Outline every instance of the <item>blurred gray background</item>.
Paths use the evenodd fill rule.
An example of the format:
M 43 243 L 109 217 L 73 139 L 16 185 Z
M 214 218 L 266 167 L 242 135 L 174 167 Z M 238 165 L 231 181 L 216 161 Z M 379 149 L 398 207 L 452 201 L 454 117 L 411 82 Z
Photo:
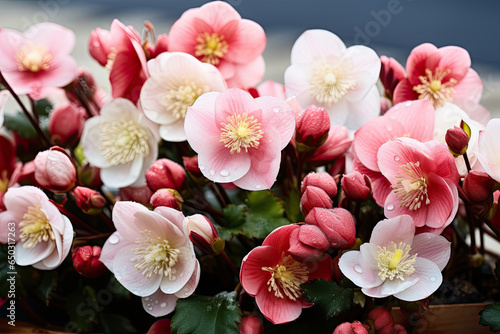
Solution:
M 392 56 L 404 64 L 412 48 L 424 42 L 429 42 L 438 46 L 455 45 L 463 47 L 469 51 L 473 66 L 482 78 L 485 87 L 482 102 L 497 118 L 500 114 L 500 2 L 493 0 L 473 1 L 465 0 L 363 0 L 227 0 L 244 18 L 254 20 L 266 30 L 268 41 L 264 56 L 267 68 L 265 78 L 283 82 L 283 72 L 289 64 L 290 49 L 297 37 L 306 29 L 321 28 L 335 32 L 347 45 L 362 44 L 371 47 L 380 55 Z M 127 25 L 132 25 L 140 31 L 145 20 L 152 22 L 158 34 L 168 33 L 172 24 L 187 9 L 199 6 L 209 1 L 184 0 L 180 1 L 166 0 L 54 0 L 12 1 L 0 0 L 0 28 L 11 28 L 23 31 L 31 24 L 47 21 L 59 23 L 75 31 L 78 40 L 73 53 L 80 66 L 87 67 L 95 74 L 100 85 L 109 90 L 106 70 L 101 67 L 87 54 L 87 43 L 90 32 L 97 27 L 109 29 L 113 18 L 117 18 Z

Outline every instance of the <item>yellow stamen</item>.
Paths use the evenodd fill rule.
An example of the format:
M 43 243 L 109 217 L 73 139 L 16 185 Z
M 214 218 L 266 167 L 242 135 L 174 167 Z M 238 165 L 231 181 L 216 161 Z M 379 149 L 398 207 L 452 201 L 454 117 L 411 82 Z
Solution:
M 35 247 L 39 242 L 44 242 L 55 239 L 55 236 L 51 226 L 45 214 L 41 209 L 41 205 L 37 205 L 28 207 L 27 212 L 23 216 L 23 220 L 19 223 L 20 231 L 20 238 L 23 243 L 23 247 L 27 249 Z
M 32 44 L 27 44 L 20 49 L 16 56 L 16 60 L 18 64 L 18 71 L 30 71 L 34 73 L 44 70 L 48 70 L 50 67 L 50 63 L 52 56 L 45 47 L 41 46 L 36 46 Z
M 224 40 L 224 36 L 217 33 L 210 34 L 205 32 L 205 33 L 199 35 L 196 40 L 200 44 L 197 44 L 195 50 L 195 54 L 197 57 L 201 57 L 201 61 L 214 65 L 218 65 L 220 63 L 220 59 L 228 52 L 228 43 Z
M 446 102 L 451 102 L 454 91 L 453 87 L 457 82 L 457 80 L 451 77 L 447 82 L 443 83 L 444 78 L 451 73 L 450 69 L 435 68 L 434 73 L 429 69 L 425 69 L 425 76 L 419 76 L 421 84 L 413 87 L 413 90 L 419 94 L 418 99 L 428 99 L 433 105 L 436 108 L 442 107 Z
M 231 149 L 230 153 L 233 154 L 234 152 L 239 153 L 241 152 L 241 148 L 244 148 L 247 153 L 249 148 L 251 147 L 255 148 L 259 146 L 259 142 L 264 133 L 260 128 L 260 123 L 252 116 L 248 116 L 246 112 L 242 114 L 236 114 L 226 117 L 227 123 L 222 123 L 220 142 L 224 143 L 226 147 Z
M 262 267 L 261 269 L 272 274 L 267 283 L 269 292 L 274 291 L 274 296 L 281 298 L 285 296 L 294 301 L 302 296 L 302 290 L 300 285 L 308 281 L 309 272 L 306 265 L 296 261 L 289 255 L 282 258 L 282 263 L 277 265 L 274 267 Z

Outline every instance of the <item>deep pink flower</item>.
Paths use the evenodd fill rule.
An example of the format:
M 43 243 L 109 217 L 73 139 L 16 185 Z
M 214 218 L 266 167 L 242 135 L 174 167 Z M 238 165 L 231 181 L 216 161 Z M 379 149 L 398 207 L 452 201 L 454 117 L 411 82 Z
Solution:
M 73 266 L 78 273 L 85 277 L 92 278 L 98 277 L 107 271 L 107 270 L 103 263 L 99 261 L 99 259 L 101 252 L 101 247 L 97 246 L 93 246 L 87 245 L 88 246 L 78 247 L 72 252 L 72 256 Z
M 19 174 L 22 167 L 22 163 L 17 163 L 16 147 L 12 139 L 4 135 L 0 134 L 0 145 L 1 149 L 0 160 L 0 211 L 3 211 L 5 209 L 3 201 L 3 197 L 9 188 L 11 186 L 17 182 L 17 177 Z
M 44 22 L 32 26 L 23 33 L 9 29 L 0 29 L 0 70 L 6 80 L 12 87 L 17 94 L 32 94 L 36 99 L 41 92 L 41 89 L 47 87 L 61 87 L 71 82 L 79 72 L 76 62 L 70 55 L 75 42 L 75 35 L 71 30 L 56 24 L 48 22 Z
M 460 106 L 466 110 L 471 108 L 478 104 L 482 94 L 483 88 L 483 84 L 477 73 L 471 67 L 471 60 L 469 54 L 465 49 L 455 46 L 449 46 L 438 48 L 433 45 L 428 43 L 424 43 L 413 49 L 407 61 L 406 68 L 408 76 L 399 83 L 394 92 L 394 104 L 410 100 L 425 99 L 430 101 L 435 108 L 441 107 L 447 102 L 452 102 Z
M 281 157 L 280 152 L 289 142 L 295 129 L 295 120 L 291 107 L 281 99 L 273 97 L 261 97 L 254 100 L 250 94 L 242 90 L 234 88 L 221 93 L 217 92 L 206 93 L 199 97 L 192 107 L 188 108 L 185 123 L 185 130 L 187 139 L 192 148 L 198 153 L 199 166 L 204 176 L 215 182 L 226 183 L 232 182 L 238 187 L 249 190 L 259 190 L 271 188 L 277 176 Z
M 368 332 L 364 325 L 362 324 L 358 321 L 353 321 L 352 323 L 346 322 L 343 323 L 336 327 L 333 333 L 334 334 L 368 334 Z
M 270 233 L 261 246 L 255 248 L 244 258 L 241 266 L 240 277 L 241 284 L 248 294 L 255 297 L 258 306 L 263 315 L 274 324 L 280 324 L 292 321 L 299 317 L 303 308 L 311 306 L 302 296 L 301 284 L 317 278 L 330 279 L 332 268 L 331 258 L 327 255 L 317 262 L 311 263 L 301 263 L 293 259 L 287 252 L 290 245 L 290 237 L 293 231 L 299 228 L 299 225 L 288 225 L 279 228 Z
M 164 188 L 169 188 L 174 189 L 179 191 L 182 189 L 186 176 L 186 172 L 182 166 L 171 160 L 164 158 L 159 159 L 152 164 L 145 173 L 146 181 L 149 187 L 154 191 Z
M 386 217 L 391 218 L 405 214 L 412 217 L 416 227 L 435 233 L 441 233 L 453 220 L 458 209 L 458 192 L 457 188 L 459 176 L 455 161 L 446 144 L 436 141 L 431 141 L 424 143 L 414 139 L 402 137 L 388 142 L 381 146 L 378 152 L 378 165 L 382 173 L 390 183 L 391 191 L 384 202 L 384 213 Z
M 337 185 L 334 178 L 329 174 L 325 172 L 320 172 L 316 173 L 312 172 L 307 174 L 302 181 L 301 186 L 301 193 L 303 194 L 306 190 L 308 186 L 312 186 L 317 187 L 323 189 L 327 193 L 329 197 L 334 198 L 337 194 Z
M 362 244 L 359 251 L 349 251 L 341 256 L 339 266 L 343 274 L 355 284 L 361 287 L 364 294 L 371 297 L 382 298 L 392 295 L 402 300 L 409 301 L 414 301 L 426 298 L 438 289 L 442 281 L 442 276 L 441 272 L 449 261 L 451 250 L 450 243 L 442 236 L 430 233 L 415 234 L 415 224 L 410 216 L 403 215 L 379 222 L 374 228 L 369 243 Z
M 403 67 L 398 61 L 391 57 L 382 56 L 380 57 L 381 63 L 381 69 L 380 73 L 379 78 L 384 88 L 384 93 L 387 98 L 392 101 L 394 91 L 398 83 L 406 77 L 406 73 Z
M 221 72 L 229 87 L 247 88 L 254 86 L 262 80 L 265 67 L 262 54 L 266 44 L 266 36 L 261 26 L 250 20 L 242 19 L 236 10 L 227 3 L 220 1 L 213 1 L 198 8 L 194 8 L 187 11 L 175 22 L 170 31 L 169 51 L 178 51 L 190 54 L 202 61 L 216 66 Z

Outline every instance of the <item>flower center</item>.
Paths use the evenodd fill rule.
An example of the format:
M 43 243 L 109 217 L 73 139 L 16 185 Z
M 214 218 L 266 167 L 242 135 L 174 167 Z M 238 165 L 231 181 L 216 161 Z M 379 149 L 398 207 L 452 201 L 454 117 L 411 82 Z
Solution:
M 113 165 L 124 164 L 134 160 L 138 156 L 146 156 L 149 152 L 149 145 L 150 135 L 147 130 L 132 120 L 121 120 L 117 121 L 108 121 L 102 126 L 101 143 L 100 150 L 109 163 Z
M 50 66 L 50 62 L 52 58 L 52 56 L 47 49 L 41 46 L 36 46 L 31 44 L 27 44 L 20 49 L 16 56 L 16 60 L 18 64 L 18 71 L 30 71 L 36 73 L 42 70 L 48 70 Z
M 9 182 L 8 173 L 8 171 L 7 170 L 3 170 L 1 173 L 0 178 L 0 193 L 4 193 L 7 191 Z
M 220 59 L 227 53 L 228 49 L 228 43 L 224 40 L 224 36 L 217 33 L 210 34 L 205 32 L 205 33 L 199 35 L 196 40 L 198 43 L 195 49 L 195 54 L 197 57 L 201 57 L 201 61 L 214 65 L 218 65 L 220 63 Z
M 402 166 L 401 164 L 402 172 L 395 176 L 397 183 L 391 186 L 396 194 L 401 198 L 401 207 L 406 206 L 410 210 L 418 210 L 424 200 L 426 205 L 430 204 L 430 200 L 428 196 L 428 192 L 426 178 L 423 176 L 418 162 L 414 163 L 410 162 Z
M 451 78 L 446 82 L 442 82 L 444 78 L 451 73 L 450 69 L 435 68 L 434 74 L 430 69 L 425 69 L 425 76 L 419 76 L 421 84 L 413 87 L 413 90 L 419 94 L 418 99 L 428 99 L 433 105 L 436 108 L 442 107 L 445 103 L 453 100 L 452 95 L 454 92 L 453 86 L 457 83 L 457 79 Z
M 259 146 L 259 141 L 263 136 L 264 132 L 260 128 L 260 123 L 252 116 L 248 116 L 246 112 L 242 114 L 236 114 L 226 117 L 227 123 L 222 123 L 220 142 L 224 143 L 226 147 L 231 149 L 230 153 L 232 154 L 235 152 L 240 153 L 242 146 L 247 153 L 250 146 L 251 147 L 255 148 Z
M 416 260 L 418 254 L 410 255 L 411 246 L 401 242 L 397 246 L 395 242 L 391 242 L 391 246 L 389 248 L 377 246 L 378 255 L 377 256 L 377 263 L 380 271 L 378 275 L 384 281 L 388 278 L 391 280 L 397 278 L 403 281 L 415 271 L 413 264 Z
M 179 259 L 180 250 L 171 247 L 168 241 L 158 237 L 154 237 L 151 231 L 147 230 L 141 232 L 142 236 L 137 238 L 136 242 L 140 246 L 132 250 L 135 252 L 135 257 L 130 260 L 139 261 L 135 266 L 136 269 L 142 271 L 142 274 L 148 278 L 155 274 L 163 275 L 170 280 L 176 280 L 176 270 L 174 267 L 177 263 Z
M 41 209 L 40 204 L 35 206 L 30 206 L 27 211 L 23 216 L 23 220 L 19 223 L 20 231 L 20 238 L 23 243 L 23 248 L 27 249 L 35 247 L 38 243 L 43 241 L 54 240 L 55 236 L 51 226 L 45 214 Z
M 302 290 L 300 287 L 301 284 L 307 282 L 309 273 L 307 266 L 295 260 L 289 255 L 281 259 L 282 264 L 278 264 L 274 267 L 262 267 L 261 269 L 272 274 L 267 283 L 269 292 L 274 291 L 274 295 L 280 298 L 284 298 L 284 295 L 294 301 L 302 296 Z
M 204 91 L 203 89 L 199 87 L 193 82 L 189 82 L 184 85 L 181 85 L 173 89 L 168 90 L 168 91 L 163 97 L 162 103 L 171 114 L 178 119 L 184 119 L 188 107 L 192 106 L 196 100 Z
M 348 73 L 346 67 L 342 64 L 335 66 L 324 64 L 313 69 L 310 81 L 310 87 L 311 93 L 318 103 L 324 104 L 328 106 L 339 101 L 348 91 L 356 86 L 356 82 Z

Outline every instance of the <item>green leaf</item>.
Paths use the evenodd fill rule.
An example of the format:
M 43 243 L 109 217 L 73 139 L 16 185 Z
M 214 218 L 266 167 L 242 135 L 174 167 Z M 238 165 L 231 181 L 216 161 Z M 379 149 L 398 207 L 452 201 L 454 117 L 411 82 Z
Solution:
M 241 312 L 235 299 L 236 292 L 222 292 L 213 297 L 205 296 L 194 296 L 184 299 L 179 299 L 176 306 L 175 313 L 172 319 L 172 332 L 179 334 L 208 334 L 215 333 L 220 334 L 231 333 L 240 334 L 236 323 L 239 323 L 241 318 Z
M 259 191 L 255 192 L 251 192 L 248 196 L 248 214 L 246 222 L 243 226 L 243 233 L 248 237 L 260 238 L 261 239 L 265 238 L 270 232 L 279 227 L 290 223 L 287 219 L 283 217 L 284 211 L 283 205 L 279 201 L 270 191 Z
M 41 299 L 44 302 L 48 305 L 51 297 L 52 293 L 57 286 L 58 278 L 58 272 L 54 270 L 48 271 L 43 272 L 43 276 L 40 284 L 36 287 L 35 292 Z
M 322 311 L 326 316 L 328 318 L 335 316 L 342 312 L 350 309 L 353 299 L 353 289 L 339 287 L 335 282 L 331 282 L 320 279 L 316 279 L 309 283 L 302 284 L 304 291 L 303 297 L 304 296 L 306 300 L 312 303 Z
M 304 217 L 300 209 L 300 199 L 301 195 L 299 189 L 293 186 L 285 198 L 285 210 L 287 218 L 292 222 L 296 223 L 297 222 L 304 222 Z
M 484 326 L 490 326 L 490 330 L 494 332 L 500 331 L 500 302 L 496 302 L 496 303 L 489 305 L 485 306 L 483 310 L 479 313 L 480 317 L 480 321 L 479 323 Z
M 246 205 L 241 204 L 239 205 L 230 204 L 223 210 L 224 216 L 225 226 L 229 228 L 232 228 L 240 226 L 245 223 L 246 213 L 247 209 Z
M 70 294 L 67 298 L 66 309 L 71 321 L 69 325 L 72 329 L 72 331 L 79 332 L 90 332 L 95 324 L 97 323 L 97 316 L 103 310 L 103 306 L 98 303 L 94 289 L 87 285 L 83 289 L 79 289 Z
M 137 333 L 137 331 L 128 318 L 120 315 L 107 313 L 100 313 L 100 322 L 105 333 L 113 333 L 130 334 Z
M 21 137 L 29 139 L 36 138 L 37 134 L 34 128 L 31 124 L 27 117 L 21 112 L 18 112 L 14 114 L 5 114 L 4 119 L 4 124 L 8 129 L 16 132 Z

